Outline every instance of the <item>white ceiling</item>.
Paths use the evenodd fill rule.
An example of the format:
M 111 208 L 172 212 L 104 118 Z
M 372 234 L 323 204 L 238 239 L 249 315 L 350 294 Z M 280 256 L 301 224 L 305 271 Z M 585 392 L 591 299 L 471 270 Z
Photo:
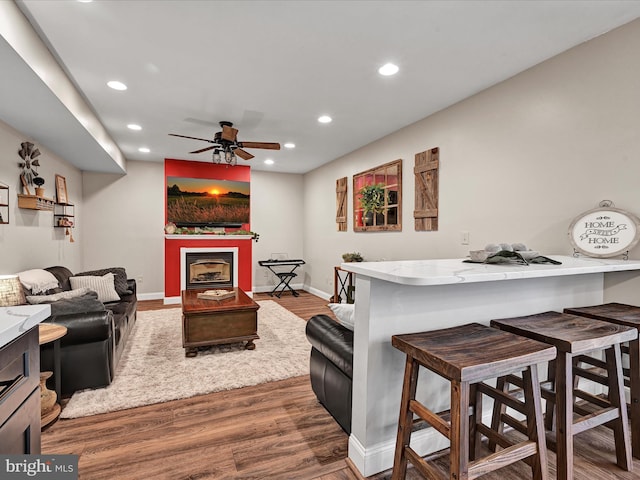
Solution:
M 247 149 L 256 156 L 249 164 L 255 169 L 295 173 L 307 172 L 508 78 L 544 60 L 640 16 L 640 1 L 601 1 L 279 1 L 97 0 L 87 4 L 75 1 L 18 0 L 18 6 L 51 49 L 127 159 L 157 161 L 172 158 L 211 161 L 210 152 L 190 156 L 187 152 L 206 146 L 205 142 L 169 137 L 168 132 L 211 139 L 220 120 L 234 121 L 240 141 L 295 142 L 296 149 L 276 151 Z M 30 82 L 16 78 L 11 97 L 22 101 L 20 112 L 14 112 L 7 98 L 0 105 L 1 118 L 85 170 L 110 171 L 112 166 L 91 164 L 90 147 L 69 149 L 69 143 L 88 136 L 78 134 L 80 123 L 50 119 L 49 134 L 31 130 L 24 111 L 39 112 Z M 394 78 L 377 75 L 377 67 L 389 61 L 399 64 L 400 71 Z M 24 69 L 19 57 L 0 49 L 2 64 Z M 124 93 L 109 89 L 105 83 L 116 78 L 130 87 Z M 322 114 L 333 116 L 333 122 L 323 126 L 315 120 Z M 144 130 L 136 132 L 127 129 L 127 123 L 139 123 Z M 137 151 L 142 145 L 152 149 L 147 155 Z M 271 157 L 276 163 L 267 167 L 262 161 Z M 25 109 L 23 97 L 34 104 Z

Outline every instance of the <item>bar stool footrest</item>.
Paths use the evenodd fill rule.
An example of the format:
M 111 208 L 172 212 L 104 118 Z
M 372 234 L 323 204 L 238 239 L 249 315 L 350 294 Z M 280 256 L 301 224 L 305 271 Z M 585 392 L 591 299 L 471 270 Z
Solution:
M 532 441 L 525 441 L 511 446 L 490 455 L 478 461 L 469 463 L 468 476 L 470 480 L 486 474 L 509 465 L 518 461 L 522 461 L 535 455 L 537 451 L 537 444 Z

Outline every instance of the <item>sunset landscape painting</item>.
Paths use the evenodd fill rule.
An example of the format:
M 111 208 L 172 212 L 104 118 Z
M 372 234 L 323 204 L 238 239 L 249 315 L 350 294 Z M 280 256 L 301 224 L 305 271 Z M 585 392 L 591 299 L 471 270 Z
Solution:
M 250 182 L 178 177 L 167 177 L 167 221 L 172 222 L 179 226 L 198 226 L 236 224 L 248 224 L 250 220 Z

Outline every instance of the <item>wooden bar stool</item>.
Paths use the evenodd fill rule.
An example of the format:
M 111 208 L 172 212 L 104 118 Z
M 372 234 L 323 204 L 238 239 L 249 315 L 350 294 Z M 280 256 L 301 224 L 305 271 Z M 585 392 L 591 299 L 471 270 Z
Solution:
M 490 321 L 493 327 L 556 346 L 558 352 L 556 360 L 549 365 L 549 380 L 552 386 L 552 391 L 543 389 L 542 394 L 547 401 L 547 429 L 553 428 L 553 416 L 555 412 L 555 441 L 548 439 L 551 448 L 555 442 L 557 457 L 557 479 L 562 480 L 573 479 L 573 436 L 587 430 L 603 424 L 612 428 L 614 434 L 617 464 L 622 469 L 631 470 L 632 464 L 628 419 L 624 394 L 620 344 L 635 339 L 638 333 L 636 329 L 592 319 L 555 312 L 547 312 L 535 315 Z M 578 359 L 589 353 L 597 353 L 604 350 L 606 357 L 607 381 L 610 397 L 606 400 L 578 388 L 577 377 L 590 379 L 584 371 L 574 366 Z M 594 411 L 574 403 L 576 397 L 601 409 Z M 494 407 L 493 428 L 496 420 Z
M 531 466 L 534 480 L 548 479 L 547 456 L 540 393 L 536 364 L 554 359 L 557 351 L 551 346 L 475 323 L 457 327 L 414 334 L 396 335 L 392 337 L 392 345 L 406 354 L 406 361 L 392 479 L 397 480 L 405 478 L 408 460 L 422 475 L 430 479 L 443 477 L 441 472 L 422 458 L 409 446 L 414 413 L 450 440 L 450 479 L 459 480 L 472 479 L 524 459 Z M 482 423 L 482 395 L 499 399 L 527 416 L 528 439 L 517 444 Z M 434 413 L 415 399 L 420 365 L 451 381 L 451 395 L 450 422 L 446 420 L 447 412 Z M 521 401 L 488 385 L 484 381 L 514 372 L 523 372 L 525 400 Z M 501 445 L 505 449 L 478 460 L 482 435 Z
M 627 405 L 629 411 L 631 423 L 632 447 L 633 456 L 640 459 L 640 343 L 640 339 L 636 338 L 621 348 L 623 359 L 628 354 L 629 368 L 623 368 L 625 385 L 630 389 L 630 401 Z M 587 317 L 640 329 L 640 307 L 617 303 L 610 303 L 606 304 L 586 307 L 564 309 L 565 313 Z M 604 368 L 602 362 L 594 362 L 589 357 L 585 363 L 602 368 Z

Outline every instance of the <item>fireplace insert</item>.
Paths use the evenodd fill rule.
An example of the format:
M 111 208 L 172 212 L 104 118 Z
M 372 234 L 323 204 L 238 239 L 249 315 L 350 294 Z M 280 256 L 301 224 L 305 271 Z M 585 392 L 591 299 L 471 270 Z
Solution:
M 185 268 L 186 288 L 191 289 L 216 288 L 229 288 L 233 287 L 234 281 L 233 277 L 234 269 L 232 252 L 208 252 L 206 253 L 187 253 L 186 256 Z

